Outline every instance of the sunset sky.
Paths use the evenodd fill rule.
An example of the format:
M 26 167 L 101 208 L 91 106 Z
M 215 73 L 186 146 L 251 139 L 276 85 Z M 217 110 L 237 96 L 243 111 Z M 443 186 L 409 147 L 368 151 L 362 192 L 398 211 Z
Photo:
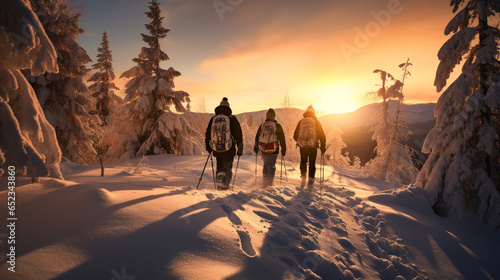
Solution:
M 386 70 L 398 78 L 402 75 L 398 65 L 409 57 L 414 66 L 410 70 L 412 74 L 405 86 L 406 101 L 410 103 L 435 102 L 439 96 L 433 84 L 438 61 L 437 54 L 439 49 L 448 38 L 444 35 L 444 29 L 453 16 L 448 0 L 341 0 L 315 0 L 311 1 L 291 0 L 162 0 L 161 8 L 165 16 L 164 27 L 172 29 L 161 45 L 171 60 L 162 64 L 165 69 L 171 66 L 183 74 L 175 80 L 177 90 L 187 91 L 191 95 L 193 111 L 212 111 L 219 103 L 222 97 L 227 96 L 234 113 L 239 113 L 281 106 L 287 90 L 293 107 L 306 108 L 310 103 L 318 110 L 327 113 L 348 112 L 375 100 L 366 98 L 367 93 L 377 89 L 378 76 L 372 73 L 376 68 Z M 134 65 L 132 58 L 136 57 L 144 44 L 139 33 L 145 33 L 144 24 L 151 22 L 144 14 L 148 9 L 146 0 L 75 0 L 73 6 L 81 6 L 82 19 L 80 25 L 86 32 L 79 37 L 79 41 L 94 61 L 103 31 L 107 31 L 114 60 L 114 66 L 117 76 Z

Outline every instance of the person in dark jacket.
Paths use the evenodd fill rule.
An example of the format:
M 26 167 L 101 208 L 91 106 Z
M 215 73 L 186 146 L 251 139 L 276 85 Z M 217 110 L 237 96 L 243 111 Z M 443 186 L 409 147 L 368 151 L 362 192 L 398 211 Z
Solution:
M 266 114 L 266 118 L 265 122 L 273 122 L 276 126 L 277 146 L 275 151 L 269 152 L 261 151 L 259 147 L 259 140 L 262 130 L 263 125 L 260 126 L 257 132 L 255 140 L 254 152 L 257 154 L 260 152 L 262 152 L 262 158 L 264 162 L 263 167 L 263 187 L 272 186 L 275 174 L 276 168 L 276 163 L 279 151 L 281 146 L 281 152 L 282 156 L 286 156 L 286 143 L 282 126 L 275 120 L 276 115 L 274 109 L 270 108 Z
M 215 116 L 210 119 L 205 135 L 206 150 L 210 153 L 211 151 L 216 158 L 217 164 L 217 176 L 221 189 L 228 189 L 231 181 L 233 163 L 235 155 L 241 156 L 243 153 L 243 139 L 241 126 L 237 118 L 233 114 L 228 102 L 228 98 L 224 97 L 219 106 L 215 108 L 215 115 L 224 115 L 228 117 L 230 122 L 230 132 L 232 137 L 230 149 L 224 152 L 218 152 L 213 150 L 211 144 L 212 130 L 212 126 Z
M 301 155 L 300 163 L 301 177 L 302 181 L 301 185 L 305 186 L 307 171 L 307 163 L 309 163 L 309 179 L 308 183 L 311 188 L 314 183 L 316 168 L 315 164 L 317 156 L 317 149 L 320 148 L 322 156 L 326 150 L 326 138 L 321 124 L 315 115 L 315 111 L 311 104 L 306 110 L 303 115 L 304 118 L 298 123 L 294 133 L 294 140 L 297 141 L 297 144 L 300 148 L 300 157 Z M 308 134 L 303 132 L 308 123 L 312 123 L 310 122 L 314 121 L 315 133 L 311 139 L 315 139 L 311 143 L 307 144 L 303 144 L 308 140 L 298 139 L 304 137 L 300 134 Z

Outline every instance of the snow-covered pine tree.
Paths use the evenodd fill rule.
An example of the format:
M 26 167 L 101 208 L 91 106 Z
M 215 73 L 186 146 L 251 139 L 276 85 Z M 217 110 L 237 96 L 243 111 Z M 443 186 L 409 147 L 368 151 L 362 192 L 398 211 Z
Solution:
M 151 35 L 142 34 L 142 39 L 149 47 L 143 47 L 138 57 L 132 60 L 138 64 L 122 74 L 120 78 L 131 78 L 126 85 L 126 95 L 123 106 L 119 109 L 120 121 L 114 128 L 114 137 L 105 138 L 111 145 L 107 154 L 111 157 L 117 157 L 123 160 L 139 156 L 164 153 L 181 154 L 200 154 L 203 150 L 202 145 L 196 139 L 200 138 L 192 128 L 186 118 L 180 118 L 178 114 L 172 111 L 169 107 L 173 106 L 177 112 L 187 112 L 184 103 L 190 103 L 189 94 L 183 91 L 174 91 L 174 78 L 182 75 L 171 67 L 166 70 L 161 68 L 160 63 L 170 59 L 160 46 L 160 40 L 165 38 L 170 30 L 163 27 L 162 22 L 164 18 L 160 14 L 159 2 L 152 0 L 149 4 L 149 10 L 146 14 L 152 21 L 145 26 Z
M 347 156 L 342 153 L 342 151 L 346 146 L 342 138 L 342 131 L 338 127 L 334 127 L 328 134 L 327 137 L 328 141 L 326 153 L 325 152 L 328 162 L 333 166 L 337 166 L 343 168 L 350 167 L 350 160 Z
M 393 92 L 393 97 L 398 99 L 398 105 L 394 119 L 390 127 L 390 132 L 391 136 L 389 144 L 390 155 L 386 160 L 386 164 L 388 167 L 385 171 L 384 178 L 389 181 L 407 184 L 411 182 L 415 182 L 418 170 L 414 165 L 411 156 L 412 152 L 411 148 L 406 145 L 409 136 L 412 132 L 408 128 L 407 124 L 401 119 L 401 108 L 404 102 L 404 97 L 403 90 L 405 81 L 411 74 L 408 69 L 412 65 L 408 60 L 404 63 L 400 64 L 399 67 L 403 73 L 401 83 L 396 82 L 395 86 L 399 88 Z
M 112 56 L 106 31 L 104 32 L 102 38 L 101 47 L 96 50 L 98 51 L 97 58 L 97 63 L 92 66 L 93 70 L 97 71 L 88 79 L 88 82 L 94 82 L 88 87 L 92 94 L 96 99 L 96 107 L 97 113 L 101 120 L 103 126 L 108 126 L 108 117 L 112 111 L 116 110 L 121 99 L 113 92 L 120 89 L 112 82 L 115 78 L 114 70 L 112 66 Z
M 36 93 L 47 119 L 55 129 L 59 145 L 64 156 L 72 161 L 80 163 L 91 163 L 95 158 L 96 152 L 93 147 L 95 139 L 95 129 L 98 129 L 99 118 L 88 114 L 93 107 L 93 100 L 83 78 L 90 70 L 84 65 L 92 61 L 87 53 L 77 42 L 77 36 L 85 31 L 79 27 L 80 14 L 73 11 L 69 6 L 69 0 L 31 0 L 32 7 L 58 53 L 59 74 L 49 73 L 41 75 L 27 71 L 26 76 Z
M 32 73 L 39 75 L 47 71 L 54 72 L 58 71 L 56 51 L 44 31 L 37 17 L 26 2 L 21 0 L 10 0 L 1 2 L 0 9 L 0 68 L 0 135 L 0 175 L 11 166 L 15 167 L 16 173 L 26 174 L 36 181 L 38 177 L 50 175 L 62 179 L 59 166 L 61 155 L 54 129 L 46 119 L 35 94 L 31 86 L 21 72 L 22 69 L 30 69 Z
M 414 181 L 418 172 L 413 163 L 405 145 L 409 133 L 410 133 L 405 123 L 399 119 L 400 108 L 404 98 L 402 91 L 404 84 L 385 71 L 375 69 L 374 73 L 380 74 L 382 82 L 381 88 L 374 94 L 383 101 L 381 105 L 382 111 L 379 121 L 372 131 L 374 131 L 373 138 L 377 143 L 376 149 L 377 153 L 376 157 L 363 166 L 362 175 L 366 177 L 371 176 L 382 180 L 404 184 L 408 184 Z M 394 97 L 399 100 L 397 113 L 394 119 L 391 118 L 389 111 L 389 103 Z M 408 75 L 407 70 L 409 62 L 401 65 L 404 71 L 404 79 Z M 386 85 L 391 81 L 395 82 L 390 86 Z
M 465 59 L 461 74 L 443 93 L 438 100 L 435 110 L 437 121 L 436 125 L 426 138 L 422 151 L 430 154 L 417 178 L 417 184 L 428 192 L 432 206 L 437 213 L 445 216 L 452 215 L 462 216 L 468 207 L 476 212 L 484 222 L 495 228 L 500 228 L 500 188 L 499 151 L 495 141 L 499 140 L 499 135 L 492 126 L 492 112 L 500 107 L 500 76 L 499 47 L 500 31 L 498 27 L 498 20 L 500 13 L 500 2 L 492 0 L 452 0 L 451 4 L 455 16 L 446 27 L 445 35 L 454 34 L 443 46 L 438 53 L 440 61 L 436 74 L 435 85 L 438 92 L 444 88 L 453 69 Z

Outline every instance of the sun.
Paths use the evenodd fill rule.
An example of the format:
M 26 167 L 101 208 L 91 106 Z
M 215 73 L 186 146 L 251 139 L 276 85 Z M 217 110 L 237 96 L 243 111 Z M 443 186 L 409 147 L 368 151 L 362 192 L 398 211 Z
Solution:
M 330 85 L 321 86 L 316 89 L 317 95 L 317 104 L 313 107 L 315 107 L 317 111 L 321 111 L 328 114 L 339 113 L 351 112 L 357 109 L 360 105 L 356 103 L 356 90 L 341 84 L 335 83 Z

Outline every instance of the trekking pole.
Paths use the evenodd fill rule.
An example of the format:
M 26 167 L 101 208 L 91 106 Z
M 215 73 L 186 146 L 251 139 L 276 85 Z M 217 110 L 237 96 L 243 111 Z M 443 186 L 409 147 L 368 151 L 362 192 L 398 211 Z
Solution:
M 255 176 L 254 174 L 255 183 L 254 183 L 256 186 L 257 182 L 257 160 L 258 156 L 256 153 L 255 158 Z
M 283 156 L 281 156 L 280 169 L 280 184 L 282 184 L 282 180 L 283 166 Z
M 213 160 L 213 156 L 210 156 L 212 169 L 213 176 L 214 188 L 215 190 L 216 188 L 216 181 L 214 167 Z
M 237 172 L 239 163 L 240 157 L 239 155 L 238 158 L 235 172 L 235 176 L 234 176 L 232 189 L 234 192 L 234 188 Z
M 286 158 L 285 160 L 283 155 L 282 160 L 283 158 L 283 162 L 285 173 L 285 181 L 288 182 L 287 173 L 286 162 Z
M 320 173 L 321 177 L 321 188 L 323 185 L 325 173 L 324 166 L 324 154 L 322 154 L 321 157 L 321 175 Z
M 205 163 L 204 167 L 200 176 L 199 181 L 197 185 L 196 189 L 198 189 L 200 184 L 206 168 L 209 158 L 211 158 L 211 153 L 213 152 L 210 152 Z

